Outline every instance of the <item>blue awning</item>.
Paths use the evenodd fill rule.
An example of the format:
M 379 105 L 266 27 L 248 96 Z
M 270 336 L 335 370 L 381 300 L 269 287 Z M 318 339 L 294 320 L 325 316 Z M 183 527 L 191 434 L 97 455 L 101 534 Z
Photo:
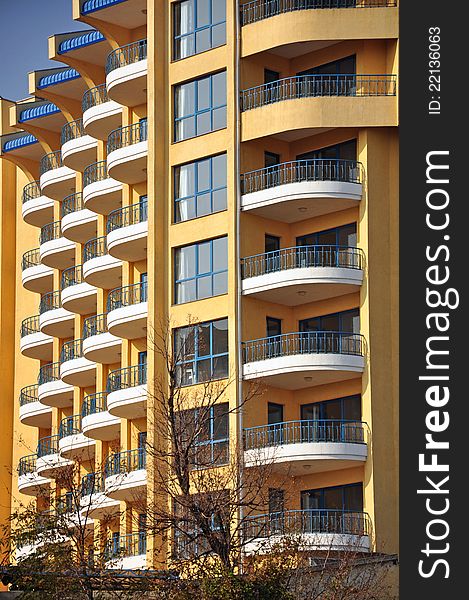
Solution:
M 62 71 L 57 72 L 43 77 L 38 82 L 37 88 L 40 89 L 53 85 L 65 82 L 71 80 L 79 78 L 80 74 L 74 68 L 69 68 Z
M 91 45 L 105 40 L 104 36 L 100 31 L 95 30 L 63 41 L 59 44 L 58 53 L 61 54 L 83 47 Z
M 127 0 L 87 0 L 83 5 L 81 11 L 82 14 L 86 14 L 120 3 Z
M 29 108 L 22 110 L 19 115 L 19 123 L 24 122 L 30 120 L 55 114 L 60 112 L 60 110 L 55 104 L 51 103 L 47 103 L 42 105 Z
M 3 151 L 6 152 L 30 145 L 39 142 L 32 134 L 25 134 L 25 135 L 9 140 L 5 143 L 3 147 Z

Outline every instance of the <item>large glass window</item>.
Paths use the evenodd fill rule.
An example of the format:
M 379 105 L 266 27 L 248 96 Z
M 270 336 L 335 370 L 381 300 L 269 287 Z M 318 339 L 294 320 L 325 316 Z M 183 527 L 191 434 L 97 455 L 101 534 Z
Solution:
M 227 102 L 226 91 L 226 71 L 222 72 L 179 85 L 175 87 L 175 104 L 174 108 L 175 128 L 175 141 L 179 141 L 197 136 L 226 127 L 227 114 L 226 109 Z
M 360 395 L 356 395 L 320 402 L 301 405 L 301 420 L 334 420 L 357 421 L 361 421 L 361 399 Z
M 178 304 L 223 294 L 227 292 L 228 249 L 227 237 L 214 239 L 176 249 L 175 254 L 175 303 Z
M 349 333 L 360 334 L 360 324 L 359 309 L 354 309 L 352 310 L 306 319 L 299 321 L 299 332 L 328 331 Z
M 177 222 L 189 220 L 209 214 L 225 210 L 227 206 L 227 172 L 226 153 L 176 167 L 174 171 L 174 193 L 175 203 L 174 220 Z
M 329 245 L 343 247 L 356 247 L 357 243 L 357 232 L 356 223 L 352 223 L 350 224 L 331 229 L 313 233 L 297 237 L 296 242 L 297 246 L 302 246 L 317 245 L 324 246 Z
M 185 0 L 174 4 L 173 13 L 174 48 L 174 59 L 177 60 L 226 44 L 226 0 Z
M 189 385 L 228 377 L 228 319 L 219 319 L 221 320 L 212 321 L 175 329 L 174 334 L 174 349 L 177 366 L 177 380 L 180 385 Z
M 363 488 L 361 483 L 354 483 L 354 484 L 301 491 L 301 509 L 335 510 L 354 511 L 361 512 L 363 509 Z

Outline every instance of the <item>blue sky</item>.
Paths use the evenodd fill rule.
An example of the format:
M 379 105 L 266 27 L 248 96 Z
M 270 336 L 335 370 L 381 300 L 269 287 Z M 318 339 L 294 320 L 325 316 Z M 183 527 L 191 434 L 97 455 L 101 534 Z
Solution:
M 47 39 L 50 34 L 90 29 L 87 25 L 72 20 L 72 0 L 0 0 L 0 96 L 12 100 L 18 100 L 28 96 L 27 73 L 33 70 L 61 66 L 58 62 L 48 60 L 48 50 Z

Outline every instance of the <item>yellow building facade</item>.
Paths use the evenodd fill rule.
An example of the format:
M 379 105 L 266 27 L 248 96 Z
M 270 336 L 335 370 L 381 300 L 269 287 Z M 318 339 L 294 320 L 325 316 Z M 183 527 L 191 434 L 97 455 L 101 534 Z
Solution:
M 17 507 L 37 498 L 38 512 L 49 507 L 47 498 L 67 493 L 56 489 L 56 475 L 68 461 L 80 461 L 84 485 L 92 478 L 107 508 L 93 513 L 96 536 L 125 547 L 124 568 L 165 566 L 168 552 L 155 537 L 143 543 L 144 516 L 139 517 L 134 494 L 155 495 L 144 445 L 156 443 L 149 415 L 154 410 L 151 386 L 165 368 L 154 346 L 154 332 L 165 325 L 175 344 L 187 326 L 197 329 L 194 353 L 181 368 L 182 383 L 189 388 L 209 378 L 234 380 L 229 387 L 229 441 L 244 446 L 246 470 L 253 454 L 275 450 L 271 490 L 262 518 L 267 523 L 289 514 L 303 533 L 327 534 L 327 543 L 341 552 L 353 538 L 362 552 L 398 552 L 398 9 L 394 1 L 255 0 L 244 4 L 227 0 L 71 0 L 74 19 L 89 24 L 89 30 L 55 35 L 44 41 L 57 68 L 29 73 L 30 98 L 17 102 L 1 99 L 1 247 L 1 401 L 3 418 L 1 520 Z M 261 394 L 236 411 L 253 380 L 263 388 Z M 108 520 L 113 509 L 125 517 Z M 208 443 L 221 442 L 212 431 Z

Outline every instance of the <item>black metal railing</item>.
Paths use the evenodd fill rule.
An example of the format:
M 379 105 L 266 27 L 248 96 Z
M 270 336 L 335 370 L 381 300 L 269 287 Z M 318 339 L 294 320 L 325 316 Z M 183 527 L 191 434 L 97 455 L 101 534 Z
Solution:
M 39 311 L 40 315 L 51 310 L 58 309 L 62 307 L 60 295 L 60 290 L 55 290 L 57 291 L 48 292 L 42 296 L 40 302 L 39 307 Z
M 360 356 L 365 356 L 365 344 L 364 337 L 360 334 L 346 332 L 326 331 L 314 331 L 312 332 L 298 332 L 272 336 L 246 342 L 242 346 L 244 363 L 252 362 L 285 356 L 304 354 L 340 354 Z
M 107 316 L 106 312 L 101 314 L 91 316 L 85 319 L 83 325 L 83 339 L 96 335 L 107 333 Z
M 69 341 L 63 343 L 60 354 L 60 363 L 84 357 L 83 356 L 83 339 L 76 339 Z
M 39 371 L 38 380 L 38 385 L 41 385 L 55 381 L 60 381 L 60 362 L 56 362 L 54 363 L 49 363 L 40 367 Z
M 19 405 L 22 406 L 38 401 L 38 384 L 32 384 L 21 388 L 19 398 Z
M 141 303 L 147 301 L 147 281 L 111 290 L 109 293 L 107 301 L 107 311 L 109 312 L 116 309 Z
M 241 260 L 242 278 L 246 279 L 272 273 L 301 268 L 344 268 L 358 270 L 362 270 L 364 266 L 364 254 L 361 249 L 353 247 L 311 245 L 286 248 L 247 257 Z
M 83 263 L 94 258 L 100 257 L 104 256 L 108 254 L 106 239 L 106 236 L 90 239 L 84 246 L 83 249 Z
M 243 26 L 284 13 L 292 12 L 301 10 L 326 9 L 357 8 L 379 8 L 394 7 L 398 4 L 396 0 L 254 0 L 241 5 L 240 12 L 241 25 Z
M 141 142 L 146 141 L 148 133 L 147 119 L 142 119 L 140 122 L 116 129 L 109 134 L 107 142 L 107 150 L 108 154 L 115 150 Z
M 61 203 L 61 218 L 69 214 L 80 211 L 85 209 L 82 192 L 76 192 L 65 197 Z
M 116 69 L 138 62 L 147 58 L 147 39 L 143 39 L 128 44 L 118 48 L 110 53 L 107 58 L 106 65 L 106 74 L 107 74 Z
M 106 161 L 100 161 L 90 164 L 84 169 L 83 176 L 83 188 L 93 183 L 104 180 L 108 178 L 107 167 Z
M 37 454 L 31 454 L 20 458 L 18 468 L 18 473 L 20 477 L 29 474 L 36 472 Z
M 95 87 L 85 91 L 82 101 L 82 111 L 83 113 L 90 108 L 94 107 L 109 101 L 106 84 L 102 84 Z
M 98 413 L 107 411 L 107 392 L 98 392 L 85 396 L 82 405 L 82 418 L 90 415 Z
M 61 133 L 61 143 L 62 145 L 69 141 L 76 139 L 85 135 L 83 124 L 83 119 L 78 119 L 73 121 L 65 123 L 62 128 Z
M 107 233 L 123 227 L 134 225 L 148 220 L 148 205 L 147 198 L 135 204 L 114 210 L 108 215 L 107 224 Z
M 81 415 L 73 415 L 62 419 L 59 426 L 59 437 L 60 439 L 81 433 Z
M 38 458 L 54 454 L 58 454 L 59 448 L 59 434 L 54 434 L 56 435 L 47 436 L 38 440 L 37 453 Z
M 41 245 L 50 241 L 56 240 L 62 238 L 61 221 L 54 221 L 56 222 L 49 223 L 41 227 L 40 236 L 40 243 Z
M 35 315 L 27 318 L 22 321 L 20 331 L 20 337 L 22 337 L 40 332 L 39 321 L 39 315 Z
M 82 265 L 77 265 L 66 269 L 62 272 L 61 283 L 61 289 L 63 290 L 71 286 L 80 284 L 84 282 L 82 270 Z
M 107 392 L 109 393 L 120 390 L 145 385 L 147 382 L 147 364 L 139 364 L 112 371 L 109 373 L 107 383 Z
M 59 168 L 63 166 L 61 154 L 60 150 L 44 155 L 41 159 L 40 164 L 40 175 L 42 175 L 46 172 Z
M 298 75 L 253 87 L 242 91 L 240 96 L 242 112 L 274 103 L 283 101 L 303 98 L 339 96 L 344 97 L 362 97 L 395 96 L 397 87 L 397 79 L 395 75 L 389 74 L 315 74 L 311 75 Z
M 40 181 L 33 181 L 26 185 L 23 189 L 22 198 L 22 202 L 24 203 L 30 200 L 36 199 L 41 196 L 40 185 Z
M 22 261 L 21 266 L 23 271 L 28 268 L 38 266 L 41 264 L 40 255 L 40 248 L 35 248 L 24 253 L 22 257 Z
M 363 182 L 363 167 L 361 163 L 353 160 L 335 159 L 307 159 L 286 162 L 280 164 L 251 171 L 241 175 L 241 185 L 242 195 L 287 184 L 304 182 L 325 181 L 330 181 L 359 184 Z
M 146 467 L 146 453 L 145 448 L 136 448 L 138 449 L 129 450 L 113 454 L 108 457 L 105 463 L 105 477 L 124 474 L 138 470 L 145 469 Z

